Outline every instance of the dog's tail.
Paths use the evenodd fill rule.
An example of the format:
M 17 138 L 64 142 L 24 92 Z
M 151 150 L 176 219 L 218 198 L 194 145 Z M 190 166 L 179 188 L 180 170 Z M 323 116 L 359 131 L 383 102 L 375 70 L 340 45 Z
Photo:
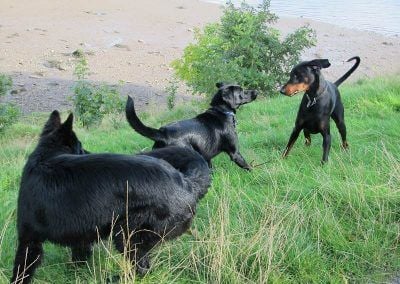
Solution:
M 128 98 L 125 111 L 127 120 L 132 128 L 137 132 L 142 135 L 154 141 L 165 141 L 164 136 L 162 132 L 160 130 L 146 126 L 142 123 L 135 112 L 134 103 L 133 99 L 129 96 L 128 97 Z
M 196 194 L 196 200 L 201 199 L 207 192 L 211 184 L 211 175 L 210 170 L 207 163 L 203 157 L 198 153 L 192 149 L 176 146 L 168 146 L 170 147 L 159 148 L 143 154 L 144 155 L 151 156 L 156 158 L 161 159 L 167 162 L 182 174 L 189 185 L 191 190 Z
M 334 83 L 337 87 L 338 86 L 342 83 L 356 70 L 360 63 L 360 58 L 358 55 L 347 60 L 347 62 L 349 62 L 353 60 L 356 60 L 356 62 L 350 70 L 349 70 L 340 78 Z

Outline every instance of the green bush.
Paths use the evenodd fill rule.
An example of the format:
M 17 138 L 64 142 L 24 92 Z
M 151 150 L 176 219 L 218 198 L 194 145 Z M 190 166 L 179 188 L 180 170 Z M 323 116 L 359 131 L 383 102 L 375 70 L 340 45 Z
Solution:
M 97 86 L 92 84 L 86 80 L 89 70 L 86 59 L 83 56 L 78 62 L 75 68 L 74 74 L 77 76 L 78 81 L 74 88 L 74 96 L 71 98 L 74 106 L 74 111 L 82 125 L 87 128 L 93 125 L 101 123 L 104 116 L 108 114 L 118 114 L 122 112 L 124 108 L 124 103 L 118 91 L 114 88 L 104 84 Z
M 179 87 L 177 78 L 174 77 L 174 78 L 169 81 L 169 83 L 165 89 L 166 93 L 168 94 L 167 97 L 167 106 L 169 110 L 172 110 L 176 105 L 176 98 L 177 92 Z
M 0 96 L 4 96 L 10 90 L 12 86 L 12 80 L 10 76 L 2 74 L 0 74 Z
M 18 107 L 11 103 L 1 103 L 0 106 L 0 133 L 4 132 L 5 129 L 11 125 L 16 122 L 16 121 L 20 115 L 20 110 Z
M 269 11 L 270 1 L 264 0 L 261 6 L 257 9 L 244 3 L 237 9 L 232 3 L 228 4 L 219 23 L 208 24 L 203 31 L 195 30 L 195 43 L 189 45 L 185 48 L 183 57 L 173 62 L 172 65 L 178 77 L 186 82 L 192 89 L 194 93 L 201 93 L 212 94 L 215 90 L 215 83 L 219 81 L 226 81 L 239 83 L 245 87 L 259 90 L 264 95 L 270 95 L 276 92 L 276 87 L 285 81 L 290 70 L 299 60 L 301 51 L 314 45 L 316 40 L 314 31 L 307 26 L 301 27 L 281 40 L 279 31 L 270 25 L 277 21 L 277 16 Z

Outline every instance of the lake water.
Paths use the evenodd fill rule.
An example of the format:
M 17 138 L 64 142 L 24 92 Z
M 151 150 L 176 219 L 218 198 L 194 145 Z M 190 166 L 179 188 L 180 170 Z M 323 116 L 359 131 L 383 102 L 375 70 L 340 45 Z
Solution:
M 345 27 L 377 32 L 385 35 L 396 36 L 400 36 L 400 0 L 334 0 L 330 1 L 316 0 L 306 0 L 302 1 L 288 0 L 271 0 L 271 11 L 279 16 L 302 17 L 338 25 Z M 248 0 L 247 3 L 256 6 L 263 2 L 260 0 Z M 205 0 L 209 2 L 224 4 L 227 1 L 219 0 Z M 233 1 L 235 4 L 243 2 L 241 0 Z

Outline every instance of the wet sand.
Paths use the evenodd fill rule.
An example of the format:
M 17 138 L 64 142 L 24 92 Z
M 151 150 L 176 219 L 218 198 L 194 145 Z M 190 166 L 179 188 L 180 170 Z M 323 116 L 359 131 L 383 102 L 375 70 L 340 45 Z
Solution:
M 90 70 L 89 80 L 98 83 L 103 82 L 113 85 L 118 85 L 120 81 L 124 82 L 121 88 L 121 93 L 134 95 L 139 106 L 165 104 L 165 88 L 174 73 L 169 63 L 182 55 L 183 48 L 193 40 L 193 31 L 195 27 L 201 27 L 208 23 L 217 21 L 222 13 L 220 6 L 193 0 L 159 0 L 145 1 L 141 0 L 91 1 L 25 1 L 3 0 L 0 12 L 0 73 L 10 74 L 14 80 L 13 92 L 6 99 L 18 103 L 25 112 L 70 109 L 67 97 L 71 95 L 75 79 L 73 72 L 76 59 L 71 55 L 74 50 L 81 49 L 86 52 Z M 359 55 L 362 59 L 362 64 L 351 80 L 366 77 L 381 76 L 400 72 L 400 37 L 386 37 L 375 33 L 343 28 L 332 25 L 301 18 L 282 18 L 275 26 L 285 34 L 304 24 L 308 24 L 316 30 L 318 38 L 317 46 L 305 52 L 303 59 L 320 58 L 330 58 L 332 65 L 325 73 L 327 79 L 333 80 L 350 68 L 349 64 L 342 62 L 353 55 Z M 191 100 L 193 96 L 184 88 L 180 88 L 178 101 Z

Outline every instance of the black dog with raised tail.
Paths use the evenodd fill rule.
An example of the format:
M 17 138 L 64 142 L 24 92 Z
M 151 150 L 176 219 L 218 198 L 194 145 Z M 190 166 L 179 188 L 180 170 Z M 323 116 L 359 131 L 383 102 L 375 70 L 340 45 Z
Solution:
M 153 148 L 160 148 L 169 145 L 175 145 L 192 148 L 201 154 L 206 160 L 211 168 L 211 159 L 222 152 L 228 153 L 229 157 L 240 167 L 250 171 L 250 166 L 244 159 L 239 150 L 238 136 L 236 130 L 236 111 L 239 107 L 252 101 L 257 98 L 257 92 L 253 90 L 245 90 L 238 85 L 217 83 L 218 92 L 213 96 L 210 108 L 204 112 L 191 119 L 178 121 L 164 126 L 159 129 L 152 128 L 143 124 L 138 117 L 135 111 L 133 99 L 129 97 L 126 106 L 126 116 L 129 123 L 136 132 L 154 141 Z

